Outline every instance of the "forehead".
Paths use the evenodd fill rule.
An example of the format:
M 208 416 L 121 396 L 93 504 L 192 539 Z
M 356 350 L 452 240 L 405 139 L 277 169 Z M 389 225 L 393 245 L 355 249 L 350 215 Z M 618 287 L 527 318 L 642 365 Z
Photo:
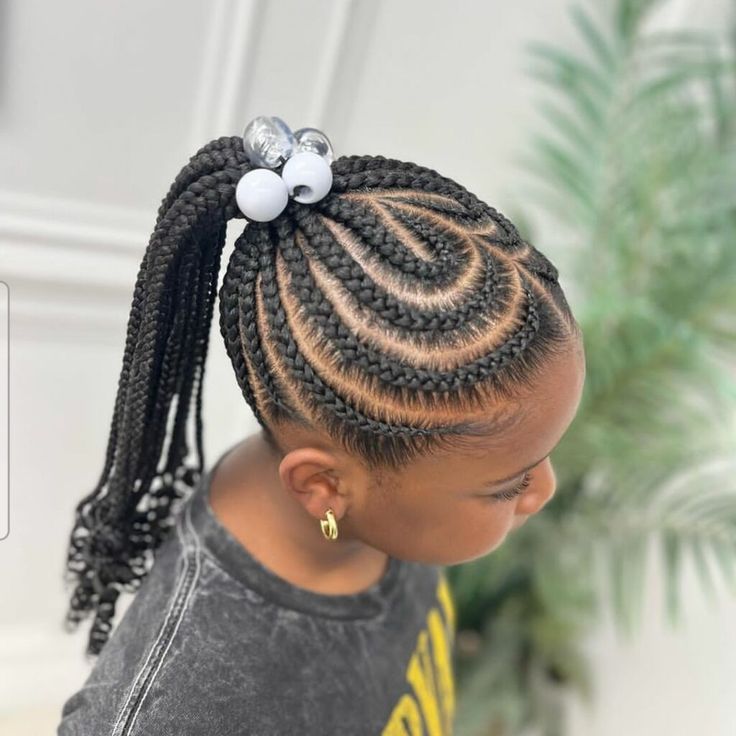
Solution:
M 579 345 L 575 348 L 551 359 L 523 396 L 500 407 L 500 422 L 498 428 L 475 440 L 476 447 L 487 453 L 497 451 L 505 452 L 518 451 L 517 460 L 528 459 L 530 463 L 541 458 L 557 444 L 575 417 L 582 397 L 585 378 L 585 361 L 583 352 Z M 493 426 L 493 416 L 489 422 Z M 517 467 L 524 466 L 516 462 Z
M 512 475 L 547 456 L 563 437 L 574 418 L 581 400 L 585 376 L 584 356 L 581 350 L 575 349 L 554 357 L 524 394 L 510 401 L 500 402 L 493 406 L 463 417 L 477 426 L 478 436 L 461 438 L 455 449 L 443 452 L 441 457 L 423 458 L 419 462 L 426 462 L 428 467 L 417 470 L 431 472 L 475 474 L 487 474 L 489 480 Z

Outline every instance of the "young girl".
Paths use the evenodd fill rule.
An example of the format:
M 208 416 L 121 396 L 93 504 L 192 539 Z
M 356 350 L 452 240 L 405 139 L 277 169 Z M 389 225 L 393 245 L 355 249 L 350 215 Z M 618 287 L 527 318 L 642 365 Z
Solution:
M 99 484 L 78 505 L 67 563 L 74 586 L 68 617 L 73 624 L 93 614 L 87 652 L 98 657 L 87 681 L 64 705 L 58 735 L 293 735 L 451 734 L 455 710 L 454 658 L 455 609 L 443 568 L 486 555 L 551 499 L 556 486 L 550 455 L 575 417 L 586 375 L 582 336 L 558 282 L 558 270 L 503 216 L 457 183 L 429 168 L 377 155 L 332 156 L 328 140 L 317 130 L 290 131 L 278 118 L 257 118 L 242 137 L 221 137 L 201 148 L 177 176 L 161 206 L 136 282 L 107 454 Z M 260 425 L 258 432 L 235 444 L 205 471 L 202 444 L 202 387 L 215 294 L 219 293 L 219 326 L 241 391 Z M 218 291 L 218 275 L 227 221 L 246 218 Z M 116 601 L 121 591 L 138 591 L 112 634 Z

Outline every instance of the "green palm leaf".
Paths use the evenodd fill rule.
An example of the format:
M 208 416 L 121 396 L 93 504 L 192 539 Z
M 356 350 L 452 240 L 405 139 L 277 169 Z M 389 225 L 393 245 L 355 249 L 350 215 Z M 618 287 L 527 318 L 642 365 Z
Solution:
M 525 192 L 557 222 L 565 240 L 556 245 L 546 233 L 536 235 L 544 251 L 556 248 L 567 261 L 560 269 L 575 287 L 576 314 L 585 338 L 588 377 L 578 416 L 554 454 L 558 488 L 554 501 L 488 557 L 447 570 L 458 606 L 458 734 L 510 735 L 534 726 L 547 736 L 566 733 L 557 695 L 566 688 L 591 698 L 590 672 L 579 643 L 603 612 L 610 612 L 623 635 L 636 636 L 652 562 L 660 563 L 667 620 L 674 626 L 683 614 L 681 582 L 686 565 L 696 572 L 703 594 L 714 601 L 720 586 L 736 594 L 736 485 L 732 466 L 722 460 L 734 456 L 736 389 L 732 368 L 736 347 L 736 187 L 736 31 L 725 48 L 706 32 L 647 30 L 647 20 L 659 1 L 613 0 L 605 13 L 595 15 L 575 4 L 569 14 L 583 44 L 577 56 L 544 41 L 528 45 L 529 75 L 543 86 L 547 96 L 536 104 L 542 126 L 516 160 L 530 176 Z M 527 231 L 533 228 L 525 207 L 516 206 Z

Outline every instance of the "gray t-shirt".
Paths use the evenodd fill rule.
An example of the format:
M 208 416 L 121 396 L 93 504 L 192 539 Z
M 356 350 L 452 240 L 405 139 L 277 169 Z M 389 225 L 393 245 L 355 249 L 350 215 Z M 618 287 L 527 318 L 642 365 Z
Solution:
M 64 703 L 57 736 L 305 736 L 451 735 L 455 710 L 454 667 L 455 605 L 442 567 L 391 558 L 384 576 L 370 588 L 354 594 L 326 595 L 298 587 L 273 573 L 244 548 L 217 519 L 209 502 L 210 480 L 224 453 L 179 510 L 175 527 L 157 552 L 154 565 L 111 635 L 83 686 Z

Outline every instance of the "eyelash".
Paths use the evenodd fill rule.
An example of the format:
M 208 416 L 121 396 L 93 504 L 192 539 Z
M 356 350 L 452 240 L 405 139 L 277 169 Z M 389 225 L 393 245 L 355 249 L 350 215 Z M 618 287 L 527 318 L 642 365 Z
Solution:
M 529 485 L 531 478 L 531 474 L 529 472 L 525 473 L 521 482 L 514 488 L 494 494 L 483 496 L 486 498 L 494 502 L 505 501 L 510 500 L 522 493 L 525 488 Z

